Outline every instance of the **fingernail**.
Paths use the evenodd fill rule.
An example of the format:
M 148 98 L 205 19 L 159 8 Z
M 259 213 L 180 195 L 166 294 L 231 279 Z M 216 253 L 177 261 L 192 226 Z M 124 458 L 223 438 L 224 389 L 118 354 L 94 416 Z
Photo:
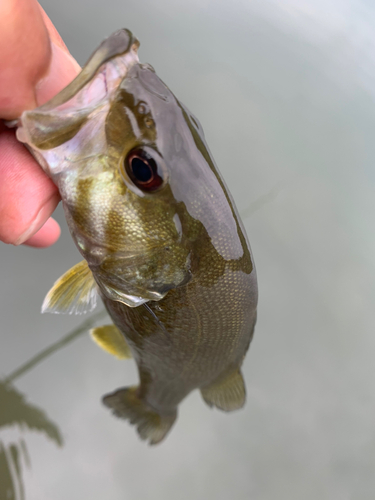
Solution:
M 26 245 L 39 248 L 43 248 L 48 247 L 55 243 L 58 239 L 61 233 L 61 230 L 59 225 L 51 216 L 36 233 L 23 243 Z

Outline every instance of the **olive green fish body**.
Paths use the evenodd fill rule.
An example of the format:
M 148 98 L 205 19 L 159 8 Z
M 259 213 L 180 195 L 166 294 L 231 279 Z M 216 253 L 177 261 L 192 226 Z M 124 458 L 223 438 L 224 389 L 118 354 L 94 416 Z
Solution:
M 142 383 L 141 390 L 144 398 L 151 407 L 161 412 L 173 409 L 191 390 L 209 385 L 220 377 L 229 375 L 240 367 L 251 340 L 256 317 L 254 307 L 249 300 L 253 294 L 253 284 L 246 274 L 226 269 L 218 284 L 208 287 L 193 279 L 187 286 L 171 290 L 162 301 L 148 303 L 147 307 L 127 308 L 120 303 L 104 299 L 105 304 L 114 322 L 125 335 L 135 354 L 139 368 Z
M 139 43 L 128 30 L 120 30 L 103 42 L 74 81 L 47 104 L 22 114 L 16 136 L 24 142 L 59 188 L 69 228 L 77 247 L 85 260 L 75 266 L 57 281 L 45 299 L 42 310 L 56 312 L 80 312 L 92 309 L 100 295 L 116 326 L 102 327 L 92 332 L 93 338 L 101 347 L 124 358 L 132 354 L 138 365 L 140 380 L 139 387 L 121 389 L 103 399 L 115 414 L 136 424 L 141 437 L 155 443 L 162 440 L 175 421 L 178 403 L 193 389 L 199 388 L 205 401 L 210 405 L 228 411 L 242 407 L 245 400 L 245 389 L 240 368 L 252 337 L 256 319 L 257 287 L 255 268 L 246 235 L 232 199 L 206 145 L 202 128 L 197 120 L 158 77 L 151 66 L 139 63 L 137 53 Z

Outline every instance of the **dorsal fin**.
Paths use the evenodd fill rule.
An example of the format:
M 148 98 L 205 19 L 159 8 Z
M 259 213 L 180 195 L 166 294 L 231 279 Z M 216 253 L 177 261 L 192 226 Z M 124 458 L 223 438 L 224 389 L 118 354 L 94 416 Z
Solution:
M 88 266 L 85 260 L 74 266 L 56 281 L 54 285 L 48 293 L 44 300 L 42 307 L 42 313 L 48 312 L 55 313 L 82 314 L 93 310 L 96 306 L 97 302 L 98 290 L 97 285 L 91 271 Z

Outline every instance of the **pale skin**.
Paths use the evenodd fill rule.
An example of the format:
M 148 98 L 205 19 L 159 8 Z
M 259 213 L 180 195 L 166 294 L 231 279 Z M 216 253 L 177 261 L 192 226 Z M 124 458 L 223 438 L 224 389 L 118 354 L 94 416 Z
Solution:
M 7 129 L 1 120 L 12 120 L 19 117 L 24 110 L 32 109 L 46 102 L 68 84 L 80 70 L 78 63 L 73 59 L 53 24 L 36 0 L 0 0 L 0 242 L 17 245 L 24 244 L 36 247 L 47 247 L 56 242 L 60 234 L 59 225 L 51 216 L 60 200 L 57 189 L 23 145 L 17 142 L 14 131 Z

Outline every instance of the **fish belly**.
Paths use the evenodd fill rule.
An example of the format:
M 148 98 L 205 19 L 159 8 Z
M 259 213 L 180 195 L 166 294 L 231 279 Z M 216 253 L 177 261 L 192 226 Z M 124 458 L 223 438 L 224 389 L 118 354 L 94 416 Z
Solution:
M 157 412 L 169 414 L 193 389 L 205 387 L 234 373 L 241 365 L 252 338 L 256 317 L 256 298 L 253 291 L 251 276 L 244 273 L 228 273 L 221 278 L 216 286 L 210 287 L 203 286 L 196 281 L 170 291 L 164 299 L 134 308 L 103 298 L 105 305 L 115 324 L 125 335 L 138 366 L 140 376 L 139 397 Z

